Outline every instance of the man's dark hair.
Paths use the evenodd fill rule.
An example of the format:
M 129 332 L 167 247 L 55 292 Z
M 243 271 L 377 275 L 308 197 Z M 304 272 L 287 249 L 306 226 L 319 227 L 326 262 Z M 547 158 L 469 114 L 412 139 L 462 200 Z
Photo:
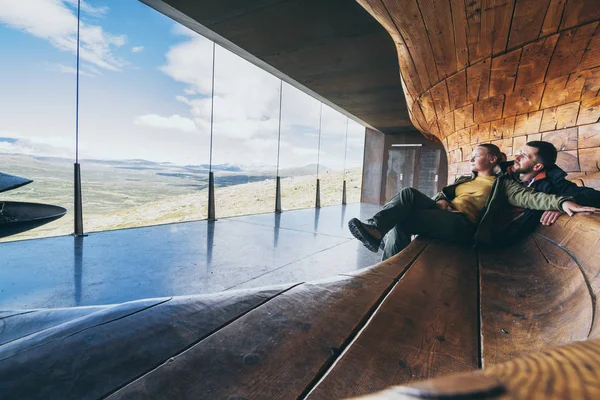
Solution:
M 544 165 L 544 168 L 548 168 L 554 166 L 557 158 L 557 151 L 554 145 L 551 143 L 543 141 L 531 141 L 526 143 L 527 146 L 533 147 L 537 149 L 537 153 L 535 157 L 536 161 Z
M 502 160 L 502 154 L 500 150 L 496 145 L 488 143 L 483 143 L 485 144 L 478 144 L 477 147 L 481 147 L 486 148 L 489 154 L 496 157 L 498 162 L 499 164 Z

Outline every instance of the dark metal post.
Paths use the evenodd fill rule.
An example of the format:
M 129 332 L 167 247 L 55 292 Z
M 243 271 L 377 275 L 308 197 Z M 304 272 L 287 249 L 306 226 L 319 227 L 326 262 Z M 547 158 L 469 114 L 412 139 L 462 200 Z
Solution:
M 275 211 L 276 213 L 280 213 L 282 212 L 281 201 L 281 181 L 279 176 L 277 176 L 276 179 L 276 192 L 275 207 Z
M 315 208 L 321 208 L 320 193 L 320 179 L 317 179 L 316 184 L 316 199 Z
M 209 172 L 209 176 L 208 207 L 208 220 L 210 221 L 214 221 L 216 220 L 215 215 L 215 204 L 214 181 L 214 174 L 211 170 L 211 172 Z
M 82 200 L 81 183 L 81 177 L 80 164 L 75 162 L 74 167 L 74 209 L 75 213 L 74 218 L 74 231 L 73 235 L 78 237 L 85 236 L 83 230 Z
M 342 204 L 342 205 L 346 205 L 347 203 L 346 183 L 346 180 L 344 180 L 343 183 Z

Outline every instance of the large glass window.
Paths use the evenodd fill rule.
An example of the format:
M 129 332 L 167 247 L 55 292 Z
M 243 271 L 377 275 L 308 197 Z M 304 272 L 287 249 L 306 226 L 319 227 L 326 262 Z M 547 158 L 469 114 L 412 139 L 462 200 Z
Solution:
M 346 147 L 345 166 L 345 177 L 347 188 L 347 203 L 353 203 L 360 202 L 361 194 L 364 153 L 365 127 L 351 120 L 350 119 L 348 129 L 348 135 Z
M 2 239 L 2 241 L 61 235 L 73 232 L 73 167 L 75 151 L 75 82 L 77 13 L 71 2 L 46 2 L 36 5 L 34 13 L 29 2 L 15 1 L 0 7 L 0 114 L 0 172 L 26 177 L 35 181 L 28 185 L 8 192 L 0 193 L 0 201 L 45 203 L 61 206 L 69 211 L 60 219 L 36 229 Z M 89 7 L 84 15 L 93 15 L 97 10 Z
M 215 178 L 215 205 L 217 218 L 239 215 L 273 212 L 275 205 L 277 151 L 280 91 L 281 81 L 272 75 L 234 54 L 216 46 L 214 123 L 212 168 Z
M 318 137 L 320 102 L 288 84 L 284 83 L 283 88 L 282 115 L 279 173 L 281 181 L 282 208 L 285 210 L 314 207 L 316 198 L 316 188 L 318 153 Z
M 99 28 L 95 35 L 103 35 L 104 50 L 93 58 L 91 43 L 82 42 L 80 98 L 80 160 L 82 172 L 84 231 L 89 232 L 201 219 L 206 218 L 209 152 L 210 102 L 212 75 L 212 42 L 137 1 L 105 2 L 104 12 L 97 17 Z M 82 37 L 94 34 L 83 30 Z
M 321 190 L 321 205 L 324 206 L 341 204 L 342 200 L 344 173 L 345 141 L 346 135 L 347 117 L 328 106 L 323 105 L 320 141 L 319 168 L 319 175 Z

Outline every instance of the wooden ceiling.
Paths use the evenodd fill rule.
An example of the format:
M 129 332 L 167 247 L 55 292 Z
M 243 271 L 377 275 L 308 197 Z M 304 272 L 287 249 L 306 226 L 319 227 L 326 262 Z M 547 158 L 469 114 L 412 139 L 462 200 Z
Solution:
M 593 163 L 600 158 L 600 134 L 597 128 L 586 128 L 588 139 L 584 149 L 578 138 L 578 128 L 573 132 L 567 129 L 597 123 L 600 117 L 600 3 L 596 0 L 357 0 L 384 26 L 395 42 L 402 74 L 402 80 L 412 121 L 421 132 L 434 134 L 453 152 L 451 162 L 464 162 L 466 154 L 470 154 L 469 145 L 497 140 L 499 145 L 510 152 L 515 145 L 513 138 L 559 130 L 564 130 L 554 135 L 560 150 L 574 150 L 569 167 L 573 171 L 584 171 L 583 163 L 590 166 L 585 171 L 595 171 Z M 589 141 L 589 131 L 595 132 Z
M 172 0 L 142 0 L 143 2 L 264 68 L 289 81 L 289 77 L 299 84 L 292 83 L 298 87 L 307 88 L 327 103 L 354 115 L 357 119 L 383 132 L 390 133 L 415 130 L 410 121 L 399 76 L 398 60 L 394 44 L 386 30 L 356 2 L 348 0 L 232 0 L 210 1 Z

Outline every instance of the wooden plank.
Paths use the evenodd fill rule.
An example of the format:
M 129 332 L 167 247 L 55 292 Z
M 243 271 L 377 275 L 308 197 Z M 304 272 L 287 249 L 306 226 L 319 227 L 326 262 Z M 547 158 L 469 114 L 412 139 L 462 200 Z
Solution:
M 228 292 L 211 295 L 177 297 L 170 301 L 111 322 L 93 326 L 42 346 L 10 358 L 0 363 L 0 376 L 4 376 L 3 387 L 14 398 L 54 398 L 58 392 L 61 398 L 86 399 L 100 398 L 143 375 L 242 314 L 274 297 L 290 286 L 256 291 Z
M 549 4 L 541 31 L 540 36 L 543 37 L 558 32 L 565 5 L 567 0 L 551 0 Z
M 576 101 L 579 101 L 585 84 L 590 73 L 589 71 L 582 71 L 566 76 L 548 81 L 546 84 L 546 88 L 542 99 L 541 108 L 546 108 L 560 105 Z
M 379 270 L 367 271 L 360 275 L 333 279 L 320 283 L 301 285 L 279 296 L 243 316 L 202 341 L 116 392 L 108 398 L 140 397 L 213 399 L 218 398 L 263 398 L 267 399 L 296 398 L 302 395 L 321 371 L 337 357 L 352 333 L 357 331 L 366 321 L 381 298 L 410 264 L 403 253 L 383 263 L 394 270 L 395 278 Z
M 517 88 L 524 86 L 538 84 L 544 82 L 546 72 L 559 37 L 560 35 L 556 34 L 549 37 L 524 46 L 520 63 L 518 68 L 515 86 Z
M 534 141 L 540 141 L 542 136 L 542 134 L 541 133 L 537 133 L 535 134 L 531 134 L 527 135 L 527 142 Z
M 450 3 L 449 1 L 423 0 L 418 0 L 419 6 L 428 34 L 437 67 L 438 74 L 440 79 L 444 79 L 457 71 L 456 60 L 456 52 L 454 39 L 452 35 L 448 34 L 453 24 Z
M 540 128 L 543 111 L 537 111 L 535 112 L 517 116 L 515 121 L 515 125 L 514 136 L 518 136 L 526 134 L 530 134 L 539 132 Z
M 600 26 L 596 28 L 595 33 L 591 39 L 583 55 L 582 60 L 579 68 L 583 70 L 587 69 L 591 69 L 600 66 Z
M 543 110 L 543 114 L 541 123 L 540 128 L 541 131 L 551 131 L 556 129 L 557 122 L 556 111 L 557 107 L 551 107 Z
M 546 132 L 542 134 L 542 140 L 552 143 L 556 147 L 558 151 L 571 150 L 576 150 L 578 146 L 578 128 L 571 128 L 550 132 Z
M 600 95 L 598 97 L 582 100 L 580 109 L 577 121 L 577 125 L 581 125 L 590 124 L 598 122 L 600 114 Z
M 465 4 L 464 0 L 450 0 L 451 6 L 451 12 L 453 20 L 454 37 L 456 53 L 457 66 L 457 70 L 461 70 L 469 65 L 468 36 L 468 25 Z
M 500 120 L 491 122 L 490 132 L 490 136 L 494 138 L 509 138 L 515 136 L 515 129 L 516 117 L 505 118 Z
M 476 144 L 491 140 L 490 139 L 490 129 L 491 123 L 483 124 L 471 127 L 471 139 L 470 144 Z
M 89 315 L 88 318 L 80 318 L 63 323 L 29 335 L 20 339 L 12 341 L 0 346 L 0 361 L 23 354 L 27 355 L 32 348 L 44 347 L 51 343 L 59 341 L 79 332 L 86 331 L 94 327 L 106 324 L 154 307 L 158 305 L 169 301 L 171 298 L 162 298 L 160 299 L 148 299 L 130 302 L 107 307 Z M 1 368 L 5 368 L 10 363 L 0 362 Z
M 508 48 L 512 49 L 537 39 L 542 28 L 545 14 L 542 10 L 547 11 L 550 0 L 529 0 L 527 1 L 520 1 L 516 2 L 508 44 Z
M 580 166 L 582 171 L 595 172 L 600 171 L 600 147 L 591 148 L 579 149 L 579 158 Z
M 430 91 L 433 101 L 438 120 L 439 119 L 443 118 L 447 113 L 451 111 L 450 109 L 448 93 L 447 84 L 445 80 L 443 80 L 430 89 Z
M 539 110 L 545 86 L 545 82 L 537 85 L 519 88 L 507 95 L 503 112 L 503 117 L 510 117 L 530 112 Z
M 453 133 L 447 137 L 447 144 L 448 142 L 447 149 L 450 151 L 458 148 L 459 147 L 458 140 L 458 136 L 460 136 L 456 133 Z
M 512 156 L 513 152 L 513 140 L 512 138 L 508 138 L 506 139 L 502 139 L 493 141 L 490 143 L 494 144 L 499 147 L 500 150 L 508 157 Z
M 473 104 L 469 104 L 465 106 L 454 110 L 455 129 L 459 130 L 464 128 L 468 128 L 475 125 L 474 118 Z
M 566 172 L 576 172 L 581 170 L 580 167 L 578 155 L 577 151 L 573 150 L 569 151 L 558 151 L 557 156 L 556 164 Z
M 452 111 L 458 108 L 462 107 L 467 104 L 467 95 L 466 74 L 465 70 L 462 70 L 447 79 L 449 97 L 450 109 Z
M 466 72 L 467 76 L 467 91 L 468 89 L 467 100 L 470 103 L 475 103 L 478 101 L 486 99 L 489 97 L 489 85 L 491 62 L 491 58 L 486 58 L 480 62 L 467 68 Z
M 426 121 L 429 127 L 436 119 L 436 114 L 434 105 L 432 97 L 429 91 L 423 94 L 418 100 L 420 106 Z
M 580 107 L 580 102 L 574 102 L 568 104 L 562 105 L 557 107 L 556 112 L 557 123 L 556 128 L 561 129 L 572 127 L 576 125 L 576 123 Z
M 525 146 L 528 141 L 527 136 L 519 136 L 513 138 L 513 153 L 516 154 L 519 150 Z
M 588 22 L 600 19 L 600 8 L 596 2 L 587 0 L 568 0 L 564 13 L 561 26 L 561 30 L 570 28 Z
M 518 66 L 522 50 L 521 48 L 515 50 L 500 56 L 494 57 L 492 61 L 490 83 L 490 96 L 495 96 L 501 94 L 508 94 L 513 91 Z
M 504 103 L 505 95 L 498 95 L 478 102 L 474 104 L 474 119 L 475 123 L 479 124 L 496 120 L 502 118 Z
M 510 0 L 495 0 L 485 2 L 489 9 L 493 9 L 494 13 L 493 43 L 492 46 L 492 55 L 496 56 L 506 51 L 507 47 L 506 47 L 508 40 L 509 31 L 511 24 L 515 2 Z
M 467 41 L 469 53 L 469 64 L 472 65 L 488 56 L 491 50 L 491 42 L 487 41 L 488 49 L 487 54 L 484 49 L 484 46 L 480 46 L 481 28 L 482 21 L 481 20 L 482 0 L 473 0 L 471 1 L 464 1 L 466 13 L 467 29 Z
M 96 306 L 94 307 L 78 307 L 62 309 L 40 310 L 36 310 L 32 312 L 21 313 L 13 316 L 2 318 L 0 324 L 2 328 L 0 331 L 0 345 L 49 328 L 87 315 L 105 308 L 109 306 Z
M 596 97 L 600 95 L 600 68 L 596 68 L 589 71 L 589 75 L 586 79 L 582 92 L 581 97 L 582 100 Z
M 431 46 L 421 14 L 416 0 L 408 0 L 401 3 L 385 0 L 384 3 L 396 26 L 400 31 L 417 70 L 424 88 L 430 88 L 440 80 L 437 72 L 436 63 Z
M 444 138 L 455 132 L 454 119 L 454 114 L 455 113 L 452 112 L 445 114 L 442 118 L 438 120 L 441 134 Z
M 553 79 L 575 72 L 578 68 L 583 55 L 599 23 L 598 21 L 590 24 L 578 27 L 561 33 L 549 66 L 547 74 L 547 79 Z
M 591 124 L 591 125 L 578 126 L 578 147 L 581 148 L 600 147 L 600 124 Z
M 365 329 L 311 395 L 310 399 L 326 399 L 351 397 L 383 389 L 391 385 L 478 368 L 478 326 L 476 261 L 475 252 L 469 248 L 436 241 L 424 252 L 395 287 Z
M 558 266 L 547 262 L 533 238 L 529 237 L 513 247 L 506 249 L 491 248 L 480 251 L 481 285 L 481 306 L 484 367 L 504 362 L 531 352 L 540 351 L 548 347 L 586 338 L 591 325 L 592 309 L 590 299 L 586 284 L 575 262 Z

